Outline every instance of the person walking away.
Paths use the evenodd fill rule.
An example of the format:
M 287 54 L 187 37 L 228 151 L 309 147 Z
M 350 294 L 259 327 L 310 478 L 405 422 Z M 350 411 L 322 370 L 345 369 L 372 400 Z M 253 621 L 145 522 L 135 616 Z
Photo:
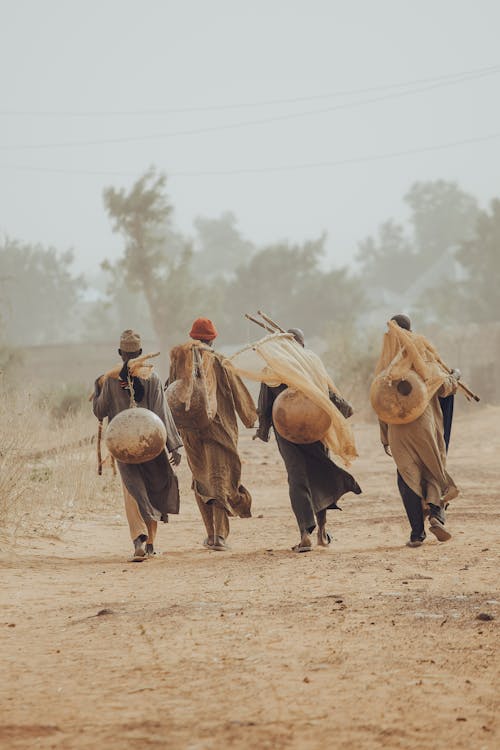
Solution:
M 165 399 L 160 377 L 153 371 L 147 380 L 136 377 L 132 378 L 135 401 L 142 407 L 150 410 L 160 418 L 165 425 L 167 434 L 166 447 L 170 454 L 170 462 L 164 449 L 154 460 L 139 464 L 127 464 L 117 461 L 122 483 L 126 515 L 132 540 L 134 545 L 133 561 L 140 561 L 155 554 L 154 546 L 158 521 L 168 522 L 168 515 L 179 513 L 179 494 L 177 478 L 170 464 L 179 465 L 181 458 L 179 451 L 182 442 Z M 110 421 L 118 414 L 130 406 L 130 396 L 128 362 L 142 354 L 140 335 L 129 328 L 122 333 L 118 352 L 124 364 L 118 379 L 109 377 L 102 382 L 102 378 L 96 379 L 93 400 L 93 412 L 100 421 L 107 417 Z
M 458 489 L 446 469 L 446 456 L 451 430 L 452 407 L 453 403 L 450 398 L 456 391 L 460 374 L 459 370 L 454 370 L 443 378 L 443 383 L 430 400 L 423 413 L 415 420 L 406 424 L 388 424 L 379 420 L 381 441 L 386 453 L 394 459 L 397 469 L 397 485 L 411 528 L 410 538 L 406 546 L 413 547 L 421 546 L 426 538 L 424 523 L 425 517 L 429 518 L 429 531 L 441 542 L 448 541 L 452 536 L 446 525 L 445 509 L 450 501 L 458 495 Z M 391 318 L 401 329 L 412 333 L 411 320 L 407 315 L 399 314 Z
M 330 545 L 332 538 L 326 527 L 328 509 L 338 509 L 337 501 L 346 493 L 361 494 L 361 489 L 351 474 L 337 465 L 329 456 L 329 451 L 321 441 L 305 444 L 293 443 L 281 436 L 273 424 L 272 413 L 273 404 L 278 395 L 288 387 L 284 383 L 274 388 L 262 383 L 260 390 L 258 404 L 259 425 L 254 438 L 258 438 L 265 442 L 269 441 L 271 427 L 273 427 L 276 441 L 287 471 L 291 507 L 296 518 L 300 536 L 300 542 L 291 548 L 299 553 L 312 551 L 311 535 L 317 526 L 317 545 L 325 548 Z M 346 418 L 353 414 L 352 406 L 338 394 L 330 391 L 330 399 Z M 300 329 L 293 328 L 288 330 L 300 346 L 305 347 L 304 334 Z
M 211 383 L 216 404 L 215 411 L 210 422 L 201 429 L 179 427 L 192 477 L 192 486 L 197 504 L 205 526 L 207 535 L 203 543 L 206 549 L 214 551 L 228 551 L 227 541 L 230 531 L 229 517 L 234 516 L 245 518 L 251 517 L 251 494 L 241 483 L 241 462 L 238 452 L 238 414 L 245 427 L 253 427 L 257 416 L 253 399 L 241 379 L 226 366 L 224 356 L 214 351 L 213 346 L 218 333 L 212 321 L 206 318 L 199 318 L 194 321 L 189 334 L 191 341 L 172 349 L 168 384 L 172 383 L 184 375 L 186 358 L 196 356 L 202 367 L 207 367 L 211 374 Z

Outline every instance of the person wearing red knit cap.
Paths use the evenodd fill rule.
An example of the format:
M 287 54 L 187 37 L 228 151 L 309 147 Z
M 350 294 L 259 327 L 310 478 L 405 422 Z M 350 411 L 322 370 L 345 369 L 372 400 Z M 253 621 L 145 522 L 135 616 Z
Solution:
M 189 429 L 179 425 L 188 463 L 192 473 L 194 494 L 206 529 L 207 535 L 203 543 L 206 549 L 217 551 L 228 551 L 229 516 L 251 517 L 251 494 L 241 483 L 241 463 L 237 448 L 238 440 L 237 413 L 246 427 L 253 427 L 257 417 L 255 405 L 249 392 L 241 380 L 227 365 L 224 357 L 213 350 L 213 344 L 218 334 L 215 325 L 207 318 L 200 317 L 194 321 L 189 334 L 191 341 L 172 349 L 169 378 L 170 384 L 179 379 L 192 384 L 192 378 L 203 377 L 203 384 L 211 406 L 209 422 Z

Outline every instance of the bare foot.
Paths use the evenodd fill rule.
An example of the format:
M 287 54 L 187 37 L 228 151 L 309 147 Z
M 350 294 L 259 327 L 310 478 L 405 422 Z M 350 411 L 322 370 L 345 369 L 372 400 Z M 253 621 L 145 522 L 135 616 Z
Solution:
M 292 551 L 299 553 L 312 551 L 312 542 L 309 534 L 304 533 L 301 538 L 299 544 L 292 547 Z
M 325 527 L 319 527 L 317 534 L 317 545 L 323 547 L 328 547 L 332 541 L 332 537 Z

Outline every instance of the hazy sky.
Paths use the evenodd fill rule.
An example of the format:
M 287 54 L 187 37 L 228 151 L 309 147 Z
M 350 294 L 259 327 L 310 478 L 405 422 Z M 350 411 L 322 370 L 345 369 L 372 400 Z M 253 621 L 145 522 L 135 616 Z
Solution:
M 177 225 L 188 234 L 197 215 L 214 216 L 233 209 L 246 236 L 260 244 L 285 238 L 298 241 L 328 231 L 331 262 L 341 265 L 353 257 L 357 243 L 388 217 L 405 219 L 404 194 L 413 181 L 442 178 L 457 181 L 484 204 L 500 191 L 497 168 L 500 161 L 500 53 L 498 46 L 500 3 L 494 0 L 59 0 L 0 0 L 0 231 L 20 239 L 74 249 L 79 268 L 91 271 L 103 257 L 117 257 L 121 241 L 112 234 L 102 203 L 103 186 L 128 186 L 151 164 L 166 171 Z M 487 137 L 493 138 L 450 148 L 381 159 L 368 158 Z M 321 164 L 308 168 L 265 170 L 306 164 Z

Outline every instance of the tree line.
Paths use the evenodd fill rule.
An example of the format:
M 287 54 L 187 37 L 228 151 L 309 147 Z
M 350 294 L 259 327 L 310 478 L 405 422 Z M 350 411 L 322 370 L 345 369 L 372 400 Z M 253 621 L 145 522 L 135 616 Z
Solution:
M 102 199 L 113 230 L 123 238 L 123 252 L 117 261 L 102 260 L 101 272 L 107 278 L 105 298 L 85 303 L 86 280 L 72 271 L 73 254 L 5 238 L 0 247 L 0 333 L 4 341 L 17 346 L 80 340 L 108 341 L 119 329 L 133 325 L 166 346 L 184 339 L 192 318 L 202 314 L 217 321 L 225 344 L 236 345 L 249 337 L 243 314 L 261 307 L 287 326 L 301 326 L 309 336 L 331 336 L 338 327 L 346 329 L 362 325 L 364 318 L 383 295 L 406 294 L 419 278 L 425 279 L 420 298 L 413 299 L 414 312 L 424 320 L 437 320 L 443 323 L 500 321 L 500 199 L 494 198 L 485 210 L 480 209 L 475 198 L 455 183 L 441 180 L 414 183 L 404 198 L 410 217 L 406 225 L 387 219 L 375 234 L 359 242 L 354 267 L 325 268 L 327 235 L 322 234 L 302 243 L 280 242 L 260 248 L 241 234 L 236 217 L 229 211 L 216 218 L 197 217 L 192 238 L 183 236 L 175 227 L 173 206 L 168 196 L 166 176 L 151 168 L 129 190 L 106 187 Z

